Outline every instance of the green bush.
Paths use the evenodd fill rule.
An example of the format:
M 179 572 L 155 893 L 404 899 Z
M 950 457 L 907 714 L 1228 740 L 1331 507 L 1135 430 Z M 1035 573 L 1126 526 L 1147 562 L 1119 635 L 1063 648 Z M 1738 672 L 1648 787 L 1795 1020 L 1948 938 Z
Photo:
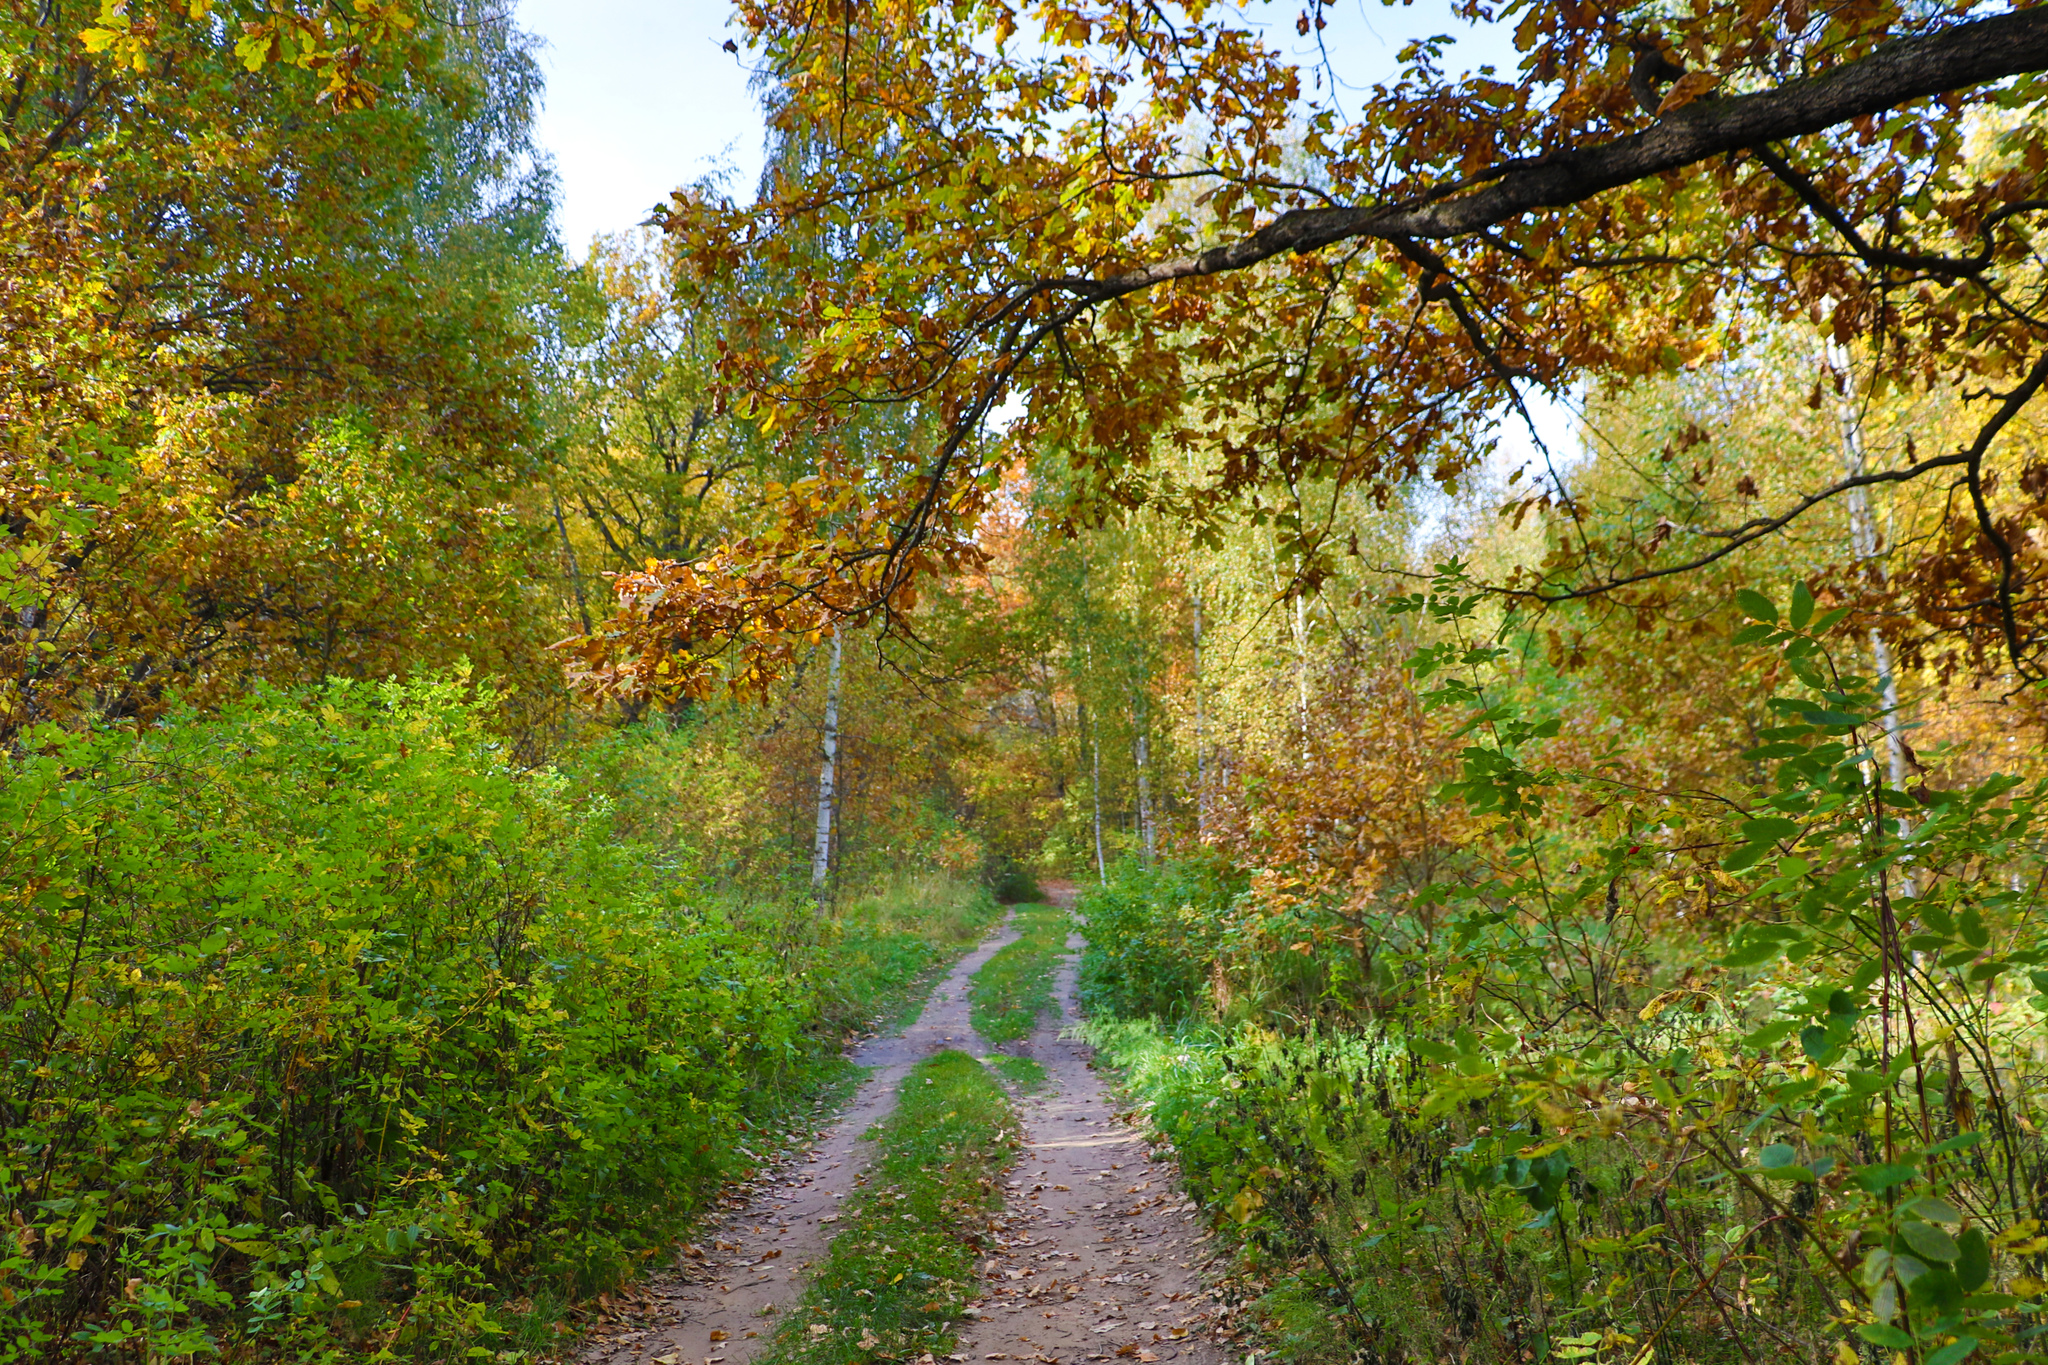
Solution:
M 726 1173 L 735 1135 L 807 1058 L 810 1004 L 780 963 L 719 911 L 691 909 L 555 774 L 514 772 L 459 679 L 256 696 L 213 718 L 40 738 L 44 751 L 0 765 L 0 1041 L 0 1214 L 14 1225 L 0 1268 L 0 1361 L 52 1362 L 112 1351 L 153 1358 L 219 1351 L 317 1361 L 374 1353 L 445 1357 L 493 1335 L 490 1306 L 511 1285 L 555 1284 L 570 1295 L 614 1282 Z
M 1043 900 L 1043 893 L 1036 879 L 1027 868 L 1011 859 L 1002 858 L 996 867 L 991 878 L 992 893 L 1000 904 L 1010 905 L 1035 903 Z
M 1488 820 L 1438 879 L 1406 892 L 1344 902 L 1302 870 L 1266 879 L 1277 895 L 1240 897 L 1214 964 L 1266 994 L 1259 1008 L 1162 1026 L 1201 957 L 1199 904 L 1174 870 L 1126 874 L 1089 906 L 1097 1001 L 1127 1017 L 1093 1020 L 1090 1039 L 1126 1079 L 1265 1289 L 1257 1307 L 1277 1354 L 1306 1365 L 1448 1356 L 1476 1365 L 1552 1360 L 1640 1365 L 1792 1359 L 1951 1364 L 2039 1360 L 2048 1304 L 2045 1022 L 2048 1018 L 2048 924 L 2042 916 L 2048 783 L 2001 776 L 1902 791 L 1881 784 L 1882 692 L 1825 639 L 1839 619 L 1797 584 L 1787 610 L 1745 591 L 1743 640 L 1774 650 L 1788 679 L 1749 752 L 1756 780 L 1723 793 L 1648 796 L 1602 772 L 1578 773 L 1545 762 L 1563 723 L 1498 688 L 1499 646 L 1452 643 L 1420 650 L 1412 665 L 1428 704 L 1476 712 L 1460 775 L 1437 798 Z M 1327 915 L 1355 976 L 1325 975 L 1317 1011 L 1272 1007 L 1307 992 L 1271 970 L 1272 944 L 1313 954 L 1311 911 Z M 1440 590 L 1412 606 L 1466 630 L 1476 597 Z
M 1236 887 L 1229 877 L 1204 864 L 1174 863 L 1148 867 L 1128 861 L 1118 866 L 1108 884 L 1084 891 L 1077 906 L 1086 923 L 1087 946 L 1081 957 L 1078 988 L 1082 1005 L 1091 1013 L 1176 1020 L 1198 1013 L 1205 998 L 1208 971 L 1219 941 L 1218 925 Z

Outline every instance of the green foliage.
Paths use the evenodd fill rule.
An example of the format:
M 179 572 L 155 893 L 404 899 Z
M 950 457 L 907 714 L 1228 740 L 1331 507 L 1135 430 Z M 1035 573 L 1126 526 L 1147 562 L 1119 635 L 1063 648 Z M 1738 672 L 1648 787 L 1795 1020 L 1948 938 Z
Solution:
M 973 977 L 969 993 L 971 1022 L 978 1033 L 992 1043 L 1001 1044 L 1025 1038 L 1035 1029 L 1039 1017 L 1053 1009 L 1052 979 L 1058 960 L 1065 954 L 1070 922 L 1065 912 L 1055 907 L 1039 905 L 1017 908 L 1014 926 L 1021 937 L 996 952 Z
M 880 1155 L 846 1208 L 845 1223 L 815 1274 L 802 1306 L 785 1317 L 768 1358 L 770 1365 L 845 1365 L 944 1353 L 956 1345 L 952 1327 L 973 1292 L 981 1229 L 1003 1201 L 994 1179 L 1012 1163 L 1021 1147 L 1021 1133 L 1001 1088 L 985 1069 L 965 1053 L 945 1049 L 922 1062 L 904 1079 L 895 1111 L 879 1129 Z
M 1465 1360 L 1739 1361 L 1767 1340 L 1810 1359 L 1873 1347 L 1923 1361 L 2027 1359 L 2044 1302 L 2039 1184 L 2048 1168 L 2040 1045 L 2048 1002 L 2048 944 L 2039 913 L 2042 785 L 2007 777 L 1907 793 L 1882 784 L 1878 688 L 1847 669 L 1825 635 L 1840 619 L 1796 586 L 1786 607 L 1750 592 L 1738 642 L 1771 651 L 1786 682 L 1750 751 L 1751 782 L 1701 800 L 1666 796 L 1545 761 L 1561 722 L 1520 700 L 1501 674 L 1502 651 L 1472 631 L 1477 600 L 1449 565 L 1432 591 L 1403 603 L 1437 630 L 1413 667 L 1433 706 L 1465 714 L 1460 771 L 1438 797 L 1485 818 L 1468 863 L 1402 897 L 1387 897 L 1356 930 L 1371 952 L 1374 1014 L 1308 1027 L 1197 1027 L 1173 1037 L 1154 1024 L 1097 1022 L 1095 1042 L 1121 1066 L 1187 1164 L 1193 1184 L 1272 1286 L 1262 1305 L 1282 1347 L 1297 1360 L 1384 1359 L 1446 1342 Z M 1167 922 L 1179 899 L 1164 876 L 1090 900 L 1092 932 Z
M 1237 886 L 1210 863 L 1177 862 L 1149 867 L 1129 860 L 1119 865 L 1108 885 L 1085 891 L 1078 907 L 1087 924 L 1087 944 L 1080 962 L 1079 996 L 1086 1009 L 1120 1017 L 1180 1020 L 1199 1012 L 1206 995 L 1208 967 L 1220 941 L 1217 924 Z
M 992 877 L 992 894 L 1000 904 L 1028 904 L 1042 901 L 1043 894 L 1036 879 L 1028 868 L 1012 859 L 1006 857 L 1000 859 Z
M 733 1139 L 810 1066 L 810 1001 L 746 926 L 715 910 L 693 909 L 554 774 L 514 772 L 461 679 L 254 695 L 213 717 L 77 736 L 41 735 L 44 751 L 7 760 L 0 778 L 1 1031 L 10 1065 L 0 1081 L 0 1209 L 17 1227 L 0 1267 L 0 1360 L 53 1361 L 116 1348 L 162 1356 L 238 1349 L 311 1361 L 381 1352 L 426 1356 L 493 1337 L 490 1303 L 510 1285 L 550 1284 L 569 1296 L 611 1283 L 704 1199 L 735 1162 Z

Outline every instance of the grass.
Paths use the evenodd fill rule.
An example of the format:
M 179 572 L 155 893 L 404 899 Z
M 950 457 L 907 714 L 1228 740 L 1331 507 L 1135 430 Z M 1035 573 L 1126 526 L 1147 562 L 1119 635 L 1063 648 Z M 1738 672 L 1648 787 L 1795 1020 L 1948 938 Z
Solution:
M 1047 1074 L 1043 1066 L 1034 1059 L 997 1053 L 983 1061 L 1017 1092 L 1028 1094 L 1042 1088 L 1047 1082 Z
M 827 928 L 827 943 L 814 978 L 823 1020 L 836 1037 L 847 1038 L 873 1028 L 900 1027 L 914 1018 L 928 996 L 930 983 L 981 938 L 1001 913 L 991 894 L 977 882 L 938 872 L 896 878 L 851 901 Z
M 1021 937 L 995 954 L 976 974 L 970 988 L 971 1021 L 978 1034 L 997 1045 L 1026 1037 L 1034 1030 L 1039 1016 L 1053 1009 L 1052 978 L 1057 961 L 1064 952 L 1070 924 L 1066 912 L 1054 906 L 1019 906 L 1015 922 Z
M 844 1226 L 813 1275 L 806 1297 L 783 1321 L 762 1365 L 857 1365 L 943 1354 L 956 1345 L 953 1327 L 973 1293 L 982 1225 L 1003 1203 L 996 1179 L 1015 1159 L 1022 1137 L 1002 1088 L 986 1069 L 965 1053 L 948 1049 L 916 1066 L 903 1084 L 895 1111 L 879 1128 L 880 1154 L 857 1194 L 847 1201 Z

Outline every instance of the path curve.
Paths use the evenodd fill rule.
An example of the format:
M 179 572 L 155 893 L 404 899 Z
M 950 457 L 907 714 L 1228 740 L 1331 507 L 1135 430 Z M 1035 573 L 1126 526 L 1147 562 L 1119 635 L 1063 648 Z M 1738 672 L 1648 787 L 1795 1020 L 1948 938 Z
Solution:
M 1047 1071 L 1047 1086 L 1017 1104 L 1027 1144 L 1006 1186 L 1006 1208 L 992 1220 L 982 1297 L 970 1306 L 952 1362 L 1027 1361 L 1050 1365 L 1113 1361 L 1222 1365 L 1233 1359 L 1231 1325 L 1201 1281 L 1216 1254 L 1170 1159 L 1151 1160 L 1141 1132 L 1119 1117 L 1115 1098 L 1092 1067 L 1092 1049 L 1068 1034 L 1079 1021 L 1076 961 L 1085 939 L 1073 933 L 1055 980 L 1057 1016 L 1043 1019 L 1029 1040 L 1002 1050 L 1036 1059 Z M 898 1034 L 870 1039 L 848 1055 L 857 1064 L 874 1068 L 848 1107 L 807 1152 L 734 1189 L 672 1270 L 616 1303 L 576 1357 L 586 1365 L 746 1365 L 767 1348 L 782 1310 L 799 1302 L 802 1272 L 823 1256 L 838 1221 L 837 1208 L 873 1155 L 862 1135 L 891 1112 L 900 1082 L 925 1056 L 952 1046 L 985 1058 L 994 1051 L 969 1024 L 967 989 L 972 976 L 996 951 L 1018 938 L 1007 917 L 998 931 L 961 960 L 936 987 L 916 1022 Z M 1048 885 L 1050 899 L 1071 909 L 1072 887 Z
M 1169 1159 L 1152 1160 L 1141 1132 L 1119 1118 L 1116 1098 L 1093 1068 L 1092 1049 L 1069 1034 L 1078 1022 L 1076 957 L 1085 940 L 1076 932 L 1056 978 L 1057 1018 L 1043 1020 L 1022 1051 L 1046 1067 L 1047 1089 L 1018 1105 L 1027 1144 L 1007 1186 L 1006 1230 L 984 1266 L 980 1319 L 963 1331 L 954 1361 L 1022 1360 L 1044 1364 L 1123 1359 L 1216 1365 L 1231 1359 L 1227 1325 L 1201 1281 L 1214 1252 L 1193 1205 L 1180 1192 L 1177 1169 Z M 1072 908 L 1072 888 L 1049 886 L 1056 902 Z
M 961 959 L 933 990 L 917 1020 L 898 1033 L 870 1038 L 846 1054 L 855 1065 L 874 1068 L 847 1107 L 804 1153 L 733 1188 L 670 1272 L 657 1276 L 617 1305 L 611 1320 L 594 1328 L 577 1359 L 589 1365 L 626 1365 L 643 1361 L 671 1365 L 745 1365 L 768 1345 L 781 1311 L 799 1300 L 801 1272 L 823 1256 L 837 1224 L 837 1204 L 851 1193 L 873 1150 L 861 1136 L 893 1110 L 898 1087 L 909 1071 L 930 1054 L 954 1046 L 983 1057 L 991 1050 L 969 1025 L 968 983 L 990 956 L 1019 937 L 1007 915 L 997 931 Z

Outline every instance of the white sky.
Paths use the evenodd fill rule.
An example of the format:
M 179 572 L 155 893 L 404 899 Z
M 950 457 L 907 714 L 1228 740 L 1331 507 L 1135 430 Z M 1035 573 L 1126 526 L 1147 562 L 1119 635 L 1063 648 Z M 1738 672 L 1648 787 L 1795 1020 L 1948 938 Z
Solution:
M 641 221 L 674 189 L 726 164 L 737 172 L 733 190 L 748 193 L 758 177 L 762 153 L 762 124 L 740 58 L 720 48 L 729 37 L 726 0 L 518 0 L 518 24 L 546 42 L 540 60 L 547 79 L 546 99 L 536 129 L 540 144 L 553 154 L 562 190 L 557 216 L 564 245 L 580 258 L 595 234 L 621 231 Z

